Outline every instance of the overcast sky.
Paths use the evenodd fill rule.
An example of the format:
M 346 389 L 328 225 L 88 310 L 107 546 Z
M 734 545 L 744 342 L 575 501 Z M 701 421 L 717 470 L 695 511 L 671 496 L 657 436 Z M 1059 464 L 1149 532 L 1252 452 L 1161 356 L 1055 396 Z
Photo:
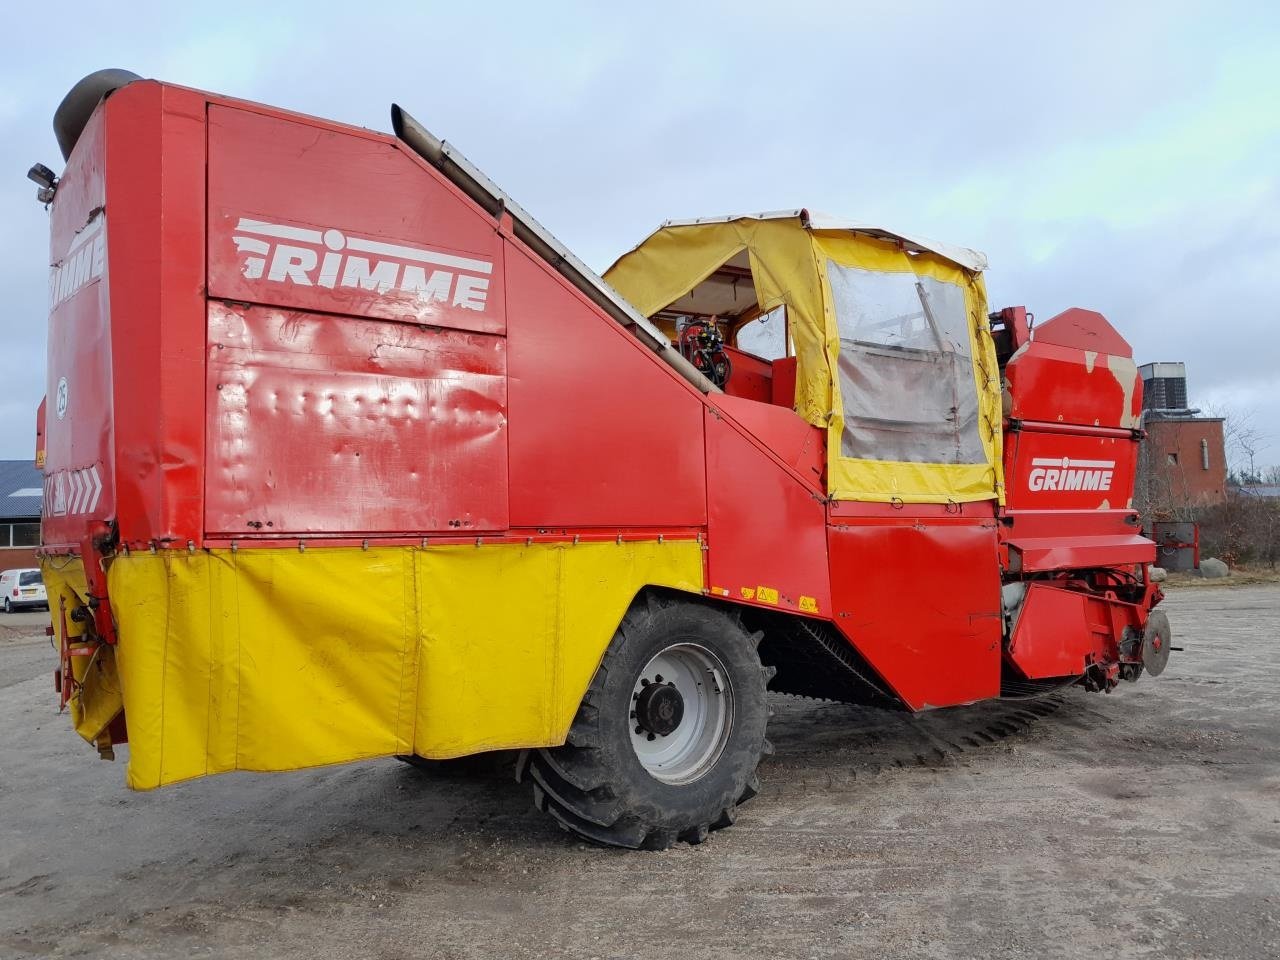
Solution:
M 1025 304 L 1044 320 L 1070 305 L 1100 309 L 1134 345 L 1137 361 L 1186 360 L 1193 403 L 1251 414 L 1266 438 L 1258 466 L 1280 461 L 1280 4 L 811 3 L 467 4 L 465 3 L 59 4 L 56 13 L 5 5 L 0 27 L 0 458 L 31 456 L 35 408 L 44 392 L 48 220 L 24 174 L 34 160 L 62 168 L 49 122 L 55 105 L 79 77 L 105 66 L 384 130 L 393 100 L 458 147 L 590 264 L 601 270 L 665 219 L 806 206 L 985 250 L 992 305 Z

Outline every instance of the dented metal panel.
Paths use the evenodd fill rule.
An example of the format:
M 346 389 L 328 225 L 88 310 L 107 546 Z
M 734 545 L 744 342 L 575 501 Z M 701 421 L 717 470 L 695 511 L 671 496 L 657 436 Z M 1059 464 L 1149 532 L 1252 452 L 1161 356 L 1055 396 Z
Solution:
M 115 504 L 110 310 L 107 271 L 107 248 L 104 116 L 99 111 L 86 128 L 58 187 L 58 202 L 53 211 L 50 240 L 48 385 L 50 390 L 46 417 L 42 538 L 45 544 L 81 543 L 94 522 L 113 516 Z
M 215 302 L 209 304 L 207 528 L 212 535 L 407 533 L 496 531 L 507 528 L 506 342 L 502 337 L 262 307 L 243 307 Z

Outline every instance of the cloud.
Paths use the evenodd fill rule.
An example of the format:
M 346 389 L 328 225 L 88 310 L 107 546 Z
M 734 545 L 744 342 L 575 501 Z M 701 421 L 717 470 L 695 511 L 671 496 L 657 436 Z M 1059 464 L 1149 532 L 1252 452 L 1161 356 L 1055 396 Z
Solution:
M 667 218 L 809 205 L 986 250 L 993 304 L 1026 303 L 1043 318 L 1074 304 L 1102 310 L 1133 343 L 1139 360 L 1185 359 L 1193 396 L 1228 396 L 1257 410 L 1259 421 L 1280 423 L 1280 340 L 1274 284 L 1280 265 L 1280 78 L 1280 6 L 1265 3 L 1140 5 L 1085 3 L 1056 8 L 1013 3 L 910 6 L 797 3 L 499 5 L 498 9 L 402 3 L 355 8 L 326 3 L 221 4 L 216 17 L 195 6 L 139 4 L 130 17 L 95 7 L 59 21 L 58 57 L 39 45 L 14 50 L 0 69 L 0 169 L 14 171 L 0 185 L 0 287 L 6 292 L 0 365 L 0 456 L 28 456 L 31 413 L 42 392 L 47 220 L 20 175 L 33 160 L 56 158 L 48 117 L 63 91 L 81 75 L 110 61 L 146 75 L 386 130 L 393 99 L 462 150 L 587 261 L 601 268 Z M 1280 463 L 1280 436 L 1263 455 Z

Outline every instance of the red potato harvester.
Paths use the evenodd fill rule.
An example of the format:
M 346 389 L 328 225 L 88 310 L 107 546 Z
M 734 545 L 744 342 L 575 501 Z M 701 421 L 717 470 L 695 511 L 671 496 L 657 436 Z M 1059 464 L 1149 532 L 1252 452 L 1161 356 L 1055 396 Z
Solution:
M 441 758 L 514 748 L 537 805 L 575 834 L 605 844 L 654 848 L 701 840 L 758 791 L 757 764 L 768 753 L 766 689 L 915 711 L 1080 686 L 1100 692 L 1165 668 L 1171 635 L 1147 570 L 1155 555 L 1131 505 L 1142 387 L 1127 343 L 1100 314 L 1074 308 L 1034 328 L 1022 307 L 988 312 L 978 252 L 802 210 L 667 223 L 598 277 L 463 157 L 395 106 L 392 136 L 104 70 L 73 87 L 54 118 L 66 169 L 31 171 L 52 214 L 48 396 L 39 431 L 46 489 L 41 560 L 61 662 L 56 684 L 79 733 L 105 756 L 128 740 L 127 783 L 140 790 L 227 770 L 284 770 L 382 756 Z

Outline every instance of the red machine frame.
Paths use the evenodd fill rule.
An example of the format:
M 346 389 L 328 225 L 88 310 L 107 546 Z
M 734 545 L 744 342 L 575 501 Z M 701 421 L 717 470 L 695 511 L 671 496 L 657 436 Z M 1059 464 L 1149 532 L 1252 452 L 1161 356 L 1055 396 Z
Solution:
M 1086 679 L 1100 690 L 1137 675 L 1142 660 L 1135 644 L 1160 593 L 1144 576 L 1155 546 L 1139 533 L 1131 499 L 1140 392 L 1122 376 L 1130 348 L 1099 315 L 1073 309 L 1030 332 L 1021 307 L 998 315 L 1010 404 L 1005 424 L 1005 503 L 914 505 L 830 501 L 824 481 L 826 434 L 793 413 L 795 359 L 774 364 L 767 384 L 750 361 L 735 364 L 750 386 L 704 394 L 638 341 L 518 233 L 510 213 L 487 211 L 432 163 L 395 137 L 148 80 L 116 91 L 91 120 L 58 189 L 51 234 L 54 264 L 77 264 L 87 228 L 103 236 L 112 275 L 146 279 L 113 285 L 88 253 L 69 275 L 56 274 L 48 382 L 75 414 L 63 429 L 50 418 L 46 473 L 51 510 L 44 519 L 44 553 L 83 556 L 97 634 L 110 643 L 115 632 L 100 559 L 115 552 L 384 544 L 536 542 L 626 538 L 698 538 L 704 545 L 704 594 L 744 608 L 829 624 L 848 644 L 862 669 L 913 711 L 997 697 L 1022 682 Z M 1074 462 L 1111 464 L 1106 477 L 1070 473 Z M 1011 583 L 1026 585 L 1013 610 L 1002 590 Z M 1035 469 L 1059 471 L 1051 488 Z

